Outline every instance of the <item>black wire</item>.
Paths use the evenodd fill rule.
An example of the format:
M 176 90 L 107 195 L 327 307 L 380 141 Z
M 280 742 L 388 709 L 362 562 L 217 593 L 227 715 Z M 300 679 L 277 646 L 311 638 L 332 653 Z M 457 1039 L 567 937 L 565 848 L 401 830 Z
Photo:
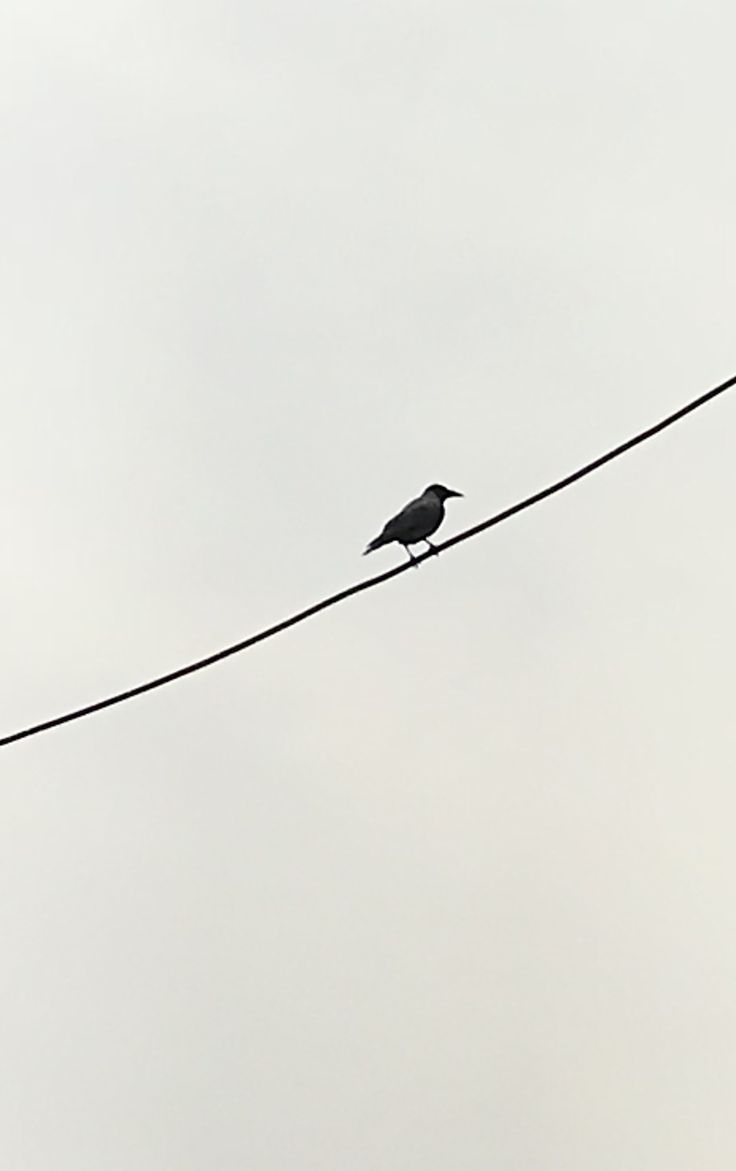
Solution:
M 0 738 L 1 747 L 82 718 L 166 685 L 210 666 L 278 634 L 326 609 L 411 569 L 413 565 L 408 561 L 341 591 L 243 640 L 180 668 L 85 706 L 22 729 Z M 566 488 L 637 446 L 645 442 L 726 391 L 736 384 L 735 375 L 635 436 L 545 488 L 436 546 L 438 552 L 451 548 L 485 531 Z M 435 554 L 428 551 L 415 558 L 418 564 Z

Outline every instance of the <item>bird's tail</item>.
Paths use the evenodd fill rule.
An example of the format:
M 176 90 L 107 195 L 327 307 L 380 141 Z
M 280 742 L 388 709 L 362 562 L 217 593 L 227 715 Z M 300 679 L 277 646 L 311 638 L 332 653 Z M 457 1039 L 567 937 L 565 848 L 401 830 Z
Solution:
M 382 534 L 372 540 L 366 547 L 363 552 L 363 555 L 368 554 L 383 546 L 386 542 Z

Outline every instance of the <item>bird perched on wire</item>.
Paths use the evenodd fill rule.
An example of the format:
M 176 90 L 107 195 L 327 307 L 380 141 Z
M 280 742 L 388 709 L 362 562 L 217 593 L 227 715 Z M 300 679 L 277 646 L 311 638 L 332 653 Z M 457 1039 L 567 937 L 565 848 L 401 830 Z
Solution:
M 369 543 L 364 551 L 364 555 L 393 542 L 403 545 L 412 563 L 417 564 L 416 560 L 408 546 L 424 541 L 432 552 L 437 553 L 436 549 L 428 539 L 442 523 L 445 513 L 445 501 L 452 497 L 461 497 L 463 494 L 439 484 L 434 484 L 425 489 L 422 495 L 408 503 L 399 513 L 388 521 L 379 535 Z

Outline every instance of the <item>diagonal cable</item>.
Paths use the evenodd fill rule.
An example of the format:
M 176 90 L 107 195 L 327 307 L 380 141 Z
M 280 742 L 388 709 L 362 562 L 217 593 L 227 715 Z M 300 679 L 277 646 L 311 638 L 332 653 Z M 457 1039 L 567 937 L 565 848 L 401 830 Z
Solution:
M 340 591 L 251 636 L 198 660 L 120 692 L 0 737 L 0 748 L 88 716 L 174 682 L 241 652 L 282 632 L 351 597 L 387 581 L 412 568 L 409 561 Z M 437 552 L 449 549 L 484 532 L 570 486 L 634 448 L 644 443 L 736 385 L 736 375 L 699 396 L 653 425 L 564 477 L 485 520 L 436 545 Z M 435 554 L 428 551 L 415 558 L 420 563 Z

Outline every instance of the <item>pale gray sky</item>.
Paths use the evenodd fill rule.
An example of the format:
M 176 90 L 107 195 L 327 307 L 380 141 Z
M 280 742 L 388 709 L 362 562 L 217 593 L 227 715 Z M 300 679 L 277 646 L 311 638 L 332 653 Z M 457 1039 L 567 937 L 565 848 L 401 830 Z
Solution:
M 5 750 L 0 761 L 0 1163 L 13 1171 L 624 1171 L 730 1171 L 736 1158 L 736 931 L 733 512 L 736 399 L 727 396 L 641 451 L 496 531 L 213 670 L 98 717 Z M 390 548 L 363 562 L 359 552 L 395 508 L 436 479 L 467 493 L 448 508 L 447 535 L 545 484 L 735 371 L 736 208 L 732 5 L 631 0 L 614 5 L 387 0 L 266 4 L 9 0 L 0 19 L 2 312 L 3 732 L 105 694 L 226 644 L 403 556 Z

